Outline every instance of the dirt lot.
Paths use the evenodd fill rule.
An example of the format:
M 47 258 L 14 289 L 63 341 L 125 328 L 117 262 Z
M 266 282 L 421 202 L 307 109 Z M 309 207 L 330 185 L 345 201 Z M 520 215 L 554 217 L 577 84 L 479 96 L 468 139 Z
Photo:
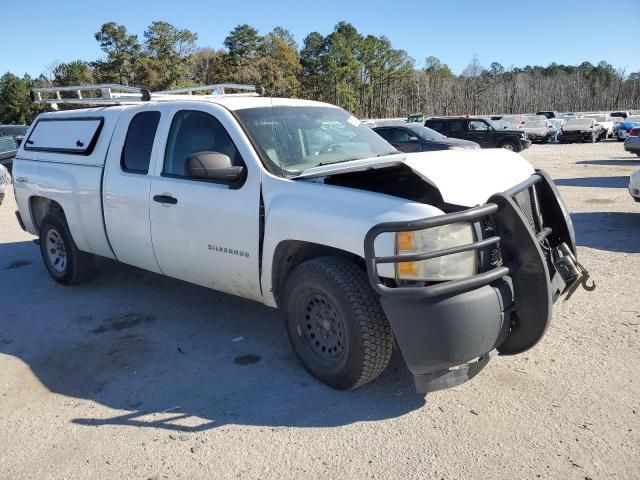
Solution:
M 44 478 L 320 478 L 567 479 L 640 478 L 640 204 L 633 203 L 626 188 L 629 174 L 640 167 L 640 159 L 624 152 L 620 142 L 598 144 L 534 146 L 524 154 L 534 165 L 548 170 L 555 178 L 573 214 L 581 258 L 599 285 L 593 294 L 579 290 L 571 300 L 556 307 L 550 332 L 534 350 L 513 358 L 495 358 L 478 378 L 460 387 L 422 397 L 415 394 L 403 363 L 398 357 L 384 376 L 364 389 L 344 393 L 334 392 L 313 380 L 301 369 L 288 345 L 280 313 L 266 307 L 108 261 L 101 261 L 99 274 L 90 283 L 72 288 L 56 285 L 45 272 L 37 247 L 15 222 L 12 192 L 0 210 L 0 479 Z

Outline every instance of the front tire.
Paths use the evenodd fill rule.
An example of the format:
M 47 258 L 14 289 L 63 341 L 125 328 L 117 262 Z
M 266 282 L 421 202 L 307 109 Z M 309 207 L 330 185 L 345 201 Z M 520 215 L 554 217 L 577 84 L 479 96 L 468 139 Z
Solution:
M 505 141 L 507 142 L 502 143 L 499 148 L 501 148 L 505 149 L 509 151 L 517 152 L 518 151 L 517 147 L 515 143 L 510 141 Z
M 345 390 L 359 387 L 378 377 L 388 365 L 393 349 L 393 336 L 379 299 L 370 287 L 364 270 L 350 260 L 340 257 L 320 257 L 300 264 L 289 276 L 285 285 L 284 298 L 287 331 L 293 348 L 303 366 L 311 375 L 335 389 Z
M 89 278 L 93 272 L 93 255 L 79 250 L 73 240 L 63 213 L 52 213 L 45 216 L 40 223 L 40 250 L 46 268 L 51 276 L 56 282 L 66 285 L 81 283 Z

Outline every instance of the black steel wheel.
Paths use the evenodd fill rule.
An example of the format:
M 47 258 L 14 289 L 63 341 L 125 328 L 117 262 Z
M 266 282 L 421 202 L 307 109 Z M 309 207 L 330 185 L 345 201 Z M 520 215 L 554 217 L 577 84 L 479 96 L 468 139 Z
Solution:
M 340 257 L 322 257 L 310 260 L 297 266 L 287 278 L 283 298 L 283 307 L 286 312 L 286 323 L 288 335 L 293 348 L 303 366 L 310 374 L 331 387 L 342 390 L 356 388 L 373 380 L 386 368 L 393 350 L 393 336 L 378 297 L 370 286 L 364 269 L 349 259 Z

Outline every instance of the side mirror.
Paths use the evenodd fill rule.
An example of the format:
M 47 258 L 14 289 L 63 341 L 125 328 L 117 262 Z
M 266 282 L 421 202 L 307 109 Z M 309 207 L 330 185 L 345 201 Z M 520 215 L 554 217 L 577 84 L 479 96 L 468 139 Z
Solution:
M 206 151 L 204 152 L 198 152 L 187 158 L 186 165 L 186 170 L 187 176 L 191 178 L 213 180 L 233 183 L 241 179 L 244 173 L 244 167 L 240 166 L 233 166 L 230 157 L 218 152 Z
M 408 138 L 408 141 L 414 143 L 419 141 L 418 137 L 414 136 L 412 136 Z

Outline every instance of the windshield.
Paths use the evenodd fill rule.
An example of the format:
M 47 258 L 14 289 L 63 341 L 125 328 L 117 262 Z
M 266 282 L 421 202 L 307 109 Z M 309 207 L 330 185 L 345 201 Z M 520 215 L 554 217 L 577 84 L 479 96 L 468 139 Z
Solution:
M 236 113 L 245 126 L 273 173 L 285 177 L 294 176 L 306 169 L 322 165 L 399 153 L 390 144 L 368 127 L 344 110 L 334 107 L 278 106 L 269 108 L 256 108 L 237 110 Z
M 498 120 L 484 119 L 496 130 L 501 130 L 514 127 L 513 126 L 513 125 L 508 122 L 501 119 L 502 120 Z
M 27 130 L 29 126 L 19 125 L 1 125 L 0 130 L 3 135 L 22 136 L 26 135 Z
M 435 141 L 446 139 L 446 137 L 438 132 L 434 130 L 424 126 L 420 125 L 412 125 L 408 128 L 413 132 L 419 137 L 424 140 L 428 140 Z

